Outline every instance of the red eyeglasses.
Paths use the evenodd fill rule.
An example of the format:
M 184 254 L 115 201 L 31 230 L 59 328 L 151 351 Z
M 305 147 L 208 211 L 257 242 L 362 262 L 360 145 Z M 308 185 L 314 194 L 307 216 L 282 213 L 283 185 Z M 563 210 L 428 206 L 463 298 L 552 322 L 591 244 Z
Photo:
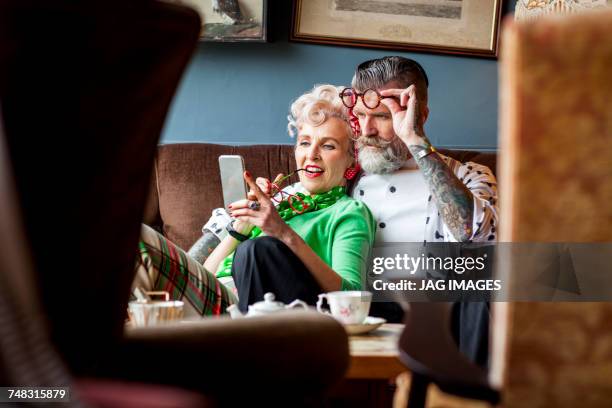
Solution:
M 280 186 L 282 182 L 289 178 L 295 174 L 299 171 L 307 171 L 304 169 L 299 169 L 277 180 L 273 183 L 268 180 L 268 187 L 271 193 L 271 199 L 278 204 L 279 204 L 286 199 L 289 206 L 296 214 L 301 214 L 305 212 L 310 206 L 306 203 L 305 203 L 303 199 L 296 195 L 288 193 L 282 190 Z M 280 199 L 275 198 L 280 195 Z
M 365 107 L 369 109 L 376 109 L 380 104 L 382 99 L 389 98 L 394 98 L 391 96 L 383 96 L 377 91 L 373 89 L 366 89 L 363 93 L 359 93 L 352 88 L 344 88 L 339 95 L 341 99 L 343 104 L 349 109 L 353 108 L 356 104 L 360 97 Z

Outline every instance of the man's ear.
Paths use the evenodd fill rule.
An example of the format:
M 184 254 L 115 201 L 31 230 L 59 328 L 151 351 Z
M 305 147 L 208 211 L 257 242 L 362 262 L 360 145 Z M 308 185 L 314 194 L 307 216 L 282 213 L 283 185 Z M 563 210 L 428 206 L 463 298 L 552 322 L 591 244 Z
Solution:
M 429 109 L 428 106 L 425 106 L 421 113 L 422 124 L 424 125 L 426 122 L 428 118 L 429 113 Z

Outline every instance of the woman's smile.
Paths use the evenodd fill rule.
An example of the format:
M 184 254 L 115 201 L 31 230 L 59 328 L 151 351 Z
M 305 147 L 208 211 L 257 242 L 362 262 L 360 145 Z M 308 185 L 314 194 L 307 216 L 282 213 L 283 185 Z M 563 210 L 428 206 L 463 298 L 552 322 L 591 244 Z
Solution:
M 316 178 L 320 176 L 324 173 L 324 171 L 321 167 L 314 165 L 308 165 L 305 167 L 305 171 L 304 175 L 309 178 Z

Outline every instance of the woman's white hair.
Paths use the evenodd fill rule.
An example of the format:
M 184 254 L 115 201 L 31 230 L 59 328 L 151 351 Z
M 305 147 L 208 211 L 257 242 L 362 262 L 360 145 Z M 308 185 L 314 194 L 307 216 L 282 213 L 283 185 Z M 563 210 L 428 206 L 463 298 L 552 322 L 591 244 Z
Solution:
M 296 136 L 302 124 L 307 123 L 314 127 L 319 126 L 332 117 L 336 117 L 341 119 L 346 122 L 347 133 L 350 139 L 352 132 L 349 123 L 349 115 L 348 110 L 343 104 L 339 96 L 343 88 L 327 84 L 317 85 L 309 92 L 302 95 L 292 103 L 288 117 L 288 132 L 291 137 Z

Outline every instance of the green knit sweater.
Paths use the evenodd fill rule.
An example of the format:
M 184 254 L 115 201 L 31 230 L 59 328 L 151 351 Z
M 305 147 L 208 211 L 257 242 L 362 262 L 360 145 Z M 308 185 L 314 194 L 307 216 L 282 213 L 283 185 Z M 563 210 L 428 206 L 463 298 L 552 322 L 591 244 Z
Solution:
M 369 258 L 375 235 L 376 224 L 374 219 L 366 205 L 345 195 L 328 208 L 302 214 L 289 219 L 287 223 L 323 261 L 333 269 L 342 279 L 342 290 L 362 290 L 362 277 L 365 278 Z M 222 276 L 220 272 L 228 270 L 235 253 L 231 253 L 220 265 L 216 276 Z

